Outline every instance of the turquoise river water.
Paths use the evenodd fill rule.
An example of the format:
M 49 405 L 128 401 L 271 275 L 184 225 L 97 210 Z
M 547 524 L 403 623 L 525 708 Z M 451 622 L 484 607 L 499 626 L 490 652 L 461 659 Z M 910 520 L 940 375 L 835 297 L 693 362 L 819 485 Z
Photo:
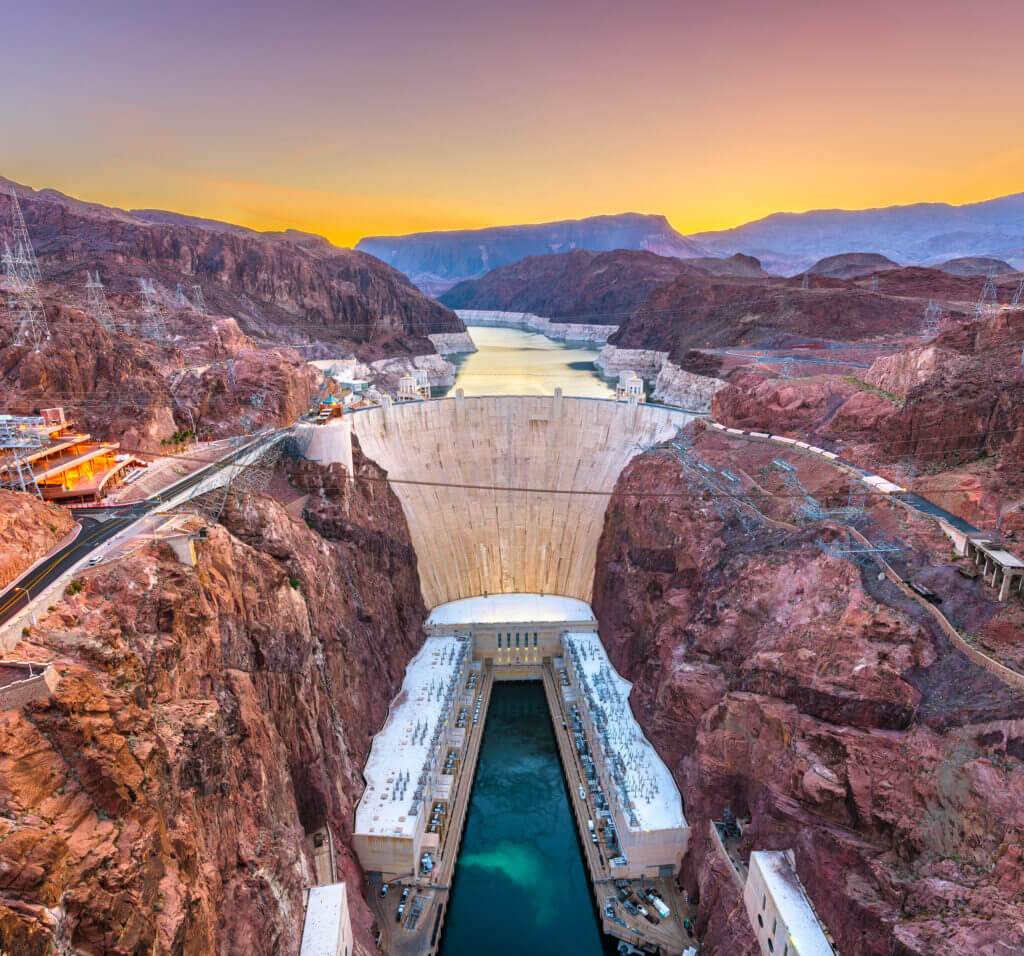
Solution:
M 599 956 L 616 951 L 610 939 L 602 938 L 579 844 L 544 691 L 540 681 L 498 683 L 494 685 L 477 771 L 439 956 L 551 956 L 570 953 L 576 956 Z

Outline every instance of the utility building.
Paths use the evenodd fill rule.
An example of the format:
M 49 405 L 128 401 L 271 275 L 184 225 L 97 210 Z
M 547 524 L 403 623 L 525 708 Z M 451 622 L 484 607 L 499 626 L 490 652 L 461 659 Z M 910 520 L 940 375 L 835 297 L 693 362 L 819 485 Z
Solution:
M 308 891 L 300 952 L 300 956 L 352 956 L 354 945 L 345 882 L 312 887 Z
M 597 622 L 588 604 L 575 599 L 550 595 L 528 594 L 499 594 L 466 599 L 441 605 L 433 610 L 425 626 L 428 633 L 443 634 L 460 633 L 472 638 L 474 658 L 494 666 L 496 680 L 538 679 L 538 669 L 542 663 L 560 655 L 562 634 L 567 630 L 593 631 Z
M 634 398 L 638 401 L 643 401 L 645 396 L 643 381 L 632 369 L 620 372 L 616 390 L 616 401 L 628 401 Z
M 448 798 L 452 777 L 445 773 L 449 751 L 460 747 L 464 731 L 455 724 L 471 663 L 471 643 L 457 637 L 429 637 L 408 666 L 402 688 L 393 702 L 384 726 L 374 739 L 364 772 L 366 787 L 355 814 L 354 847 L 364 869 L 386 881 L 428 873 L 437 859 L 440 840 L 436 832 L 429 832 L 431 800 Z
M 754 932 L 764 956 L 834 956 L 834 951 L 797 877 L 788 851 L 760 851 L 751 852 L 743 900 Z
M 637 724 L 628 701 L 631 685 L 614 670 L 596 633 L 565 633 L 562 639 L 564 660 L 554 662 L 556 667 L 564 667 L 570 687 L 563 687 L 563 696 L 573 718 L 578 751 L 587 770 L 589 789 L 602 791 L 620 852 L 611 862 L 612 873 L 616 878 L 671 877 L 678 871 L 688 843 L 689 829 L 683 811 L 681 796 L 672 776 Z

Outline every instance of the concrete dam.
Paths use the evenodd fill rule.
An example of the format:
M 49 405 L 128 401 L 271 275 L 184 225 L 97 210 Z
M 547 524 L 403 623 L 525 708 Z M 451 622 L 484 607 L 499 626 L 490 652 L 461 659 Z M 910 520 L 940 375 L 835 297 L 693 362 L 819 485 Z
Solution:
M 428 607 L 483 594 L 534 593 L 563 595 L 590 602 L 597 545 L 608 500 L 607 494 L 554 494 L 550 491 L 610 492 L 623 468 L 645 446 L 668 439 L 693 416 L 679 410 L 611 401 L 556 396 L 455 398 L 393 405 L 358 412 L 349 419 L 364 453 L 386 469 L 405 511 L 418 559 L 423 597 Z M 438 482 L 434 484 L 410 484 L 404 481 Z
M 546 703 L 550 719 L 550 750 L 560 764 L 580 846 L 602 932 L 632 946 L 656 943 L 662 953 L 681 954 L 686 948 L 683 920 L 689 911 L 674 880 L 690 835 L 676 783 L 634 719 L 628 700 L 631 685 L 615 672 L 600 642 L 591 602 L 596 555 L 610 493 L 626 464 L 645 447 L 669 439 L 694 416 L 684 411 L 630 401 L 566 398 L 557 390 L 553 396 L 471 397 L 391 403 L 362 409 L 307 429 L 306 458 L 343 464 L 352 475 L 352 433 L 366 456 L 384 468 L 406 516 L 416 554 L 423 600 L 432 611 L 425 626 L 427 642 L 407 668 L 404 682 L 370 748 L 353 836 L 386 953 L 433 956 L 440 946 L 495 683 L 531 682 L 535 699 Z M 533 950 L 542 952 L 566 927 L 544 925 L 544 908 L 516 898 L 514 880 L 503 904 L 463 905 L 448 934 L 455 951 L 466 951 L 479 912 L 488 911 L 487 926 L 511 912 L 532 911 Z M 552 813 L 533 818 L 513 813 L 508 845 L 515 845 L 515 866 L 525 866 L 527 840 Z M 523 766 L 497 767 L 498 782 L 478 806 L 485 807 L 525 775 Z M 501 752 L 510 730 L 498 716 L 491 723 L 491 745 Z M 656 893 L 650 909 L 624 906 L 630 893 Z M 501 847 L 478 847 L 470 858 L 503 859 Z

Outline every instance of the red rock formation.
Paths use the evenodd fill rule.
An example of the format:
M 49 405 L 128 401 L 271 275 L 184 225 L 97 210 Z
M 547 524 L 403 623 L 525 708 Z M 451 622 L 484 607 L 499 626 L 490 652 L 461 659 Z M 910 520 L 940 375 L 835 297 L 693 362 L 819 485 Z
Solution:
M 19 197 L 45 278 L 61 284 L 66 291 L 83 286 L 85 269 L 98 270 L 110 288 L 115 304 L 127 311 L 138 310 L 137 277 L 152 277 L 163 287 L 166 304 L 172 308 L 175 285 L 181 281 L 188 296 L 193 282 L 201 286 L 208 311 L 237 318 L 245 332 L 292 344 L 311 341 L 355 346 L 367 361 L 390 355 L 434 353 L 427 334 L 464 331 L 464 326 L 452 312 L 418 292 L 404 275 L 370 255 L 336 247 L 319 237 L 297 232 L 261 233 L 229 224 L 152 211 L 128 212 L 79 201 L 49 189 L 37 192 L 19 186 Z M 0 221 L 7 221 L 9 198 L 0 191 Z
M 893 421 L 885 439 L 900 443 L 907 453 L 919 460 L 952 462 L 970 460 L 983 455 L 998 455 L 1018 468 L 1024 464 L 1024 366 L 1021 362 L 1021 344 L 1024 339 L 1024 309 L 1000 314 L 942 334 L 935 344 L 958 354 L 959 359 L 940 364 L 932 375 L 908 392 L 906 404 L 901 415 Z
M 726 259 L 682 259 L 623 249 L 605 252 L 577 249 L 564 253 L 528 257 L 492 270 L 480 278 L 463 281 L 438 297 L 451 308 L 526 312 L 566 322 L 618 325 L 660 285 L 673 281 L 682 275 L 736 274 L 765 277 L 756 260 L 741 255 Z
M 74 529 L 75 523 L 67 509 L 42 502 L 37 498 L 28 494 L 0 489 L 0 588 L 5 587 L 36 561 L 51 550 Z
M 708 821 L 721 818 L 724 809 L 753 818 L 748 833 L 752 848 L 795 848 L 798 873 L 842 952 L 870 955 L 993 952 L 998 941 L 1024 948 L 1016 865 L 1024 838 L 1024 809 L 1015 795 L 1024 792 L 1024 698 L 950 648 L 929 617 L 892 587 L 815 547 L 813 533 L 762 528 L 748 538 L 735 522 L 724 524 L 672 460 L 647 455 L 633 462 L 620 478 L 608 509 L 598 555 L 593 601 L 603 639 L 617 668 L 635 684 L 630 699 L 638 718 L 679 783 L 694 838 L 682 871 L 684 886 L 701 897 L 702 952 L 725 955 L 750 951 L 750 939 L 708 840 Z M 754 476 L 772 448 L 732 442 L 728 468 Z M 628 493 L 660 489 L 690 493 L 639 498 Z M 697 447 L 712 448 L 718 439 L 705 435 Z
M 83 590 L 63 600 L 33 628 L 31 653 L 53 657 L 64 677 L 51 701 L 0 714 L 0 950 L 39 955 L 56 948 L 88 954 L 149 952 L 278 954 L 297 952 L 303 912 L 302 889 L 311 879 L 311 858 L 303 834 L 328 823 L 337 837 L 339 878 L 347 880 L 356 938 L 372 951 L 372 916 L 360 897 L 362 875 L 349 847 L 354 809 L 362 789 L 361 766 L 409 659 L 422 641 L 423 609 L 415 562 L 401 508 L 385 483 L 365 481 L 350 488 L 332 471 L 305 464 L 298 479 L 315 492 L 307 522 L 290 516 L 269 497 L 250 498 L 225 510 L 225 525 L 197 544 L 198 565 L 184 568 L 162 545 L 149 546 L 130 559 L 83 573 Z M 380 479 L 382 473 L 356 451 L 358 475 Z
M 851 282 L 815 276 L 805 290 L 797 280 L 684 277 L 657 288 L 608 341 L 619 348 L 669 351 L 671 360 L 679 364 L 688 349 L 745 345 L 776 347 L 807 341 L 846 341 L 861 342 L 881 336 L 902 336 L 922 325 L 925 300 L 877 293 Z M 950 314 L 963 314 L 951 305 Z
M 97 438 L 120 441 L 126 449 L 145 452 L 166 451 L 165 442 L 195 424 L 198 435 L 215 438 L 241 433 L 243 415 L 257 426 L 290 424 L 308 408 L 318 375 L 295 350 L 279 347 L 256 349 L 232 319 L 221 319 L 202 331 L 185 353 L 179 348 L 158 346 L 145 338 L 108 332 L 88 314 L 48 300 L 47 314 L 51 335 L 38 352 L 10 345 L 9 331 L 0 330 L 0 381 L 3 385 L 3 410 L 34 414 L 44 407 L 63 404 L 73 424 Z M 236 383 L 229 384 L 224 366 L 209 364 L 215 359 L 233 358 Z M 179 370 L 188 364 L 203 370 L 185 375 L 171 392 Z

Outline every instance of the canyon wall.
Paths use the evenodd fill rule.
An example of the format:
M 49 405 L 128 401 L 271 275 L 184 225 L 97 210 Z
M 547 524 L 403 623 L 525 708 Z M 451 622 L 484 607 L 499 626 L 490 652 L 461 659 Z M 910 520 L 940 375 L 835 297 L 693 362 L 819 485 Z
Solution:
M 32 495 L 0 488 L 0 589 L 6 587 L 36 561 L 50 551 L 75 528 L 75 523 L 68 509 L 43 502 Z
M 725 521 L 671 457 L 648 454 L 631 462 L 620 477 L 608 509 L 597 556 L 592 603 L 612 662 L 634 684 L 630 702 L 643 728 L 678 781 L 693 834 L 681 877 L 687 891 L 700 896 L 701 953 L 717 956 L 758 953 L 744 910 L 709 835 L 709 821 L 731 814 L 750 818 L 743 850 L 793 848 L 798 873 L 841 952 L 867 956 L 949 956 L 966 952 L 993 954 L 1024 948 L 1024 925 L 1019 921 L 1024 857 L 1024 698 L 952 648 L 927 614 L 886 581 L 825 553 L 815 543 L 815 532 L 762 525 L 748 535 L 735 521 Z M 764 482 L 775 448 L 703 435 L 695 443 L 705 460 Z M 764 498 L 775 509 L 785 500 Z
M 321 237 L 292 230 L 269 233 L 215 221 L 152 210 L 127 211 L 77 200 L 52 190 L 35 191 L 18 186 L 19 197 L 45 280 L 59 283 L 69 296 L 77 292 L 82 300 L 68 299 L 69 304 L 84 304 L 85 270 L 99 271 L 116 310 L 138 311 L 138 277 L 154 278 L 165 307 L 173 312 L 175 287 L 180 282 L 187 297 L 194 300 L 193 283 L 201 287 L 207 312 L 235 317 L 246 333 L 264 335 L 280 342 L 341 344 L 356 349 L 367 361 L 389 355 L 433 353 L 428 334 L 465 332 L 455 313 L 419 292 L 403 274 L 370 255 L 334 246 Z M 9 220 L 9 199 L 6 190 L 0 191 L 0 222 Z
M 691 416 L 673 410 L 606 401 L 555 397 L 485 397 L 410 403 L 356 412 L 350 420 L 364 452 L 385 469 L 404 508 L 418 559 L 423 595 L 428 607 L 485 593 L 542 592 L 590 600 L 595 555 L 608 495 L 621 469 L 641 448 L 672 436 Z
M 351 849 L 352 814 L 362 790 L 361 767 L 409 659 L 422 643 L 425 612 L 418 586 L 415 560 L 401 508 L 377 468 L 355 449 L 357 484 L 353 486 L 341 470 L 304 463 L 293 467 L 292 482 L 309 497 L 303 521 L 266 494 L 227 504 L 222 522 L 196 543 L 197 566 L 182 566 L 165 544 L 149 544 L 126 560 L 89 569 L 65 598 L 40 616 L 21 652 L 53 661 L 63 677 L 52 698 L 0 716 L 0 950 L 29 956 L 52 953 L 296 954 L 303 922 L 303 889 L 313 881 L 312 854 L 306 834 L 328 824 L 336 837 L 338 878 L 346 881 L 356 939 L 368 953 L 374 951 L 372 917 L 363 899 L 362 875 Z

